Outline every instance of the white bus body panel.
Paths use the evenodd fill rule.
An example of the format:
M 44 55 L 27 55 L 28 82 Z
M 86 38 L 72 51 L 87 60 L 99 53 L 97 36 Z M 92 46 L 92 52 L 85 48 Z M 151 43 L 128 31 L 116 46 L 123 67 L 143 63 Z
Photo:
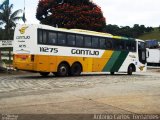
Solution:
M 34 32 L 38 30 L 37 29 L 34 25 L 17 25 L 15 31 L 14 38 L 14 42 L 13 53 L 16 54 L 33 54 L 37 51 L 34 50 L 36 50 L 35 48 L 37 47 L 35 47 L 37 44 L 37 33 Z
M 136 71 L 137 72 L 145 72 L 146 70 L 146 63 L 145 65 L 139 62 L 138 55 L 137 53 L 131 52 L 130 52 L 127 57 L 124 61 L 118 72 L 124 72 L 128 71 L 129 64 L 130 66 L 131 64 L 135 65 Z M 139 68 L 143 67 L 144 66 L 143 70 Z

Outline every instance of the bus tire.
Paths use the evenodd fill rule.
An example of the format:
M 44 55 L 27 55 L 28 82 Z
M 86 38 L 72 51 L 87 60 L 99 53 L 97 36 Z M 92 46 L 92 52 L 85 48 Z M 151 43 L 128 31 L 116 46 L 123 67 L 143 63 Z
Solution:
M 133 71 L 133 69 L 131 65 L 129 65 L 127 73 L 128 75 L 132 75 Z
M 69 66 L 67 64 L 63 63 L 61 63 L 58 67 L 57 71 L 57 75 L 60 76 L 64 77 L 62 76 L 68 76 L 69 70 Z
M 82 67 L 80 63 L 75 63 L 71 66 L 70 75 L 75 76 L 79 76 L 80 75 L 82 71 Z
M 114 72 L 110 72 L 111 76 L 112 75 L 116 74 Z
M 49 74 L 49 72 L 40 72 L 40 75 L 44 77 L 47 77 Z

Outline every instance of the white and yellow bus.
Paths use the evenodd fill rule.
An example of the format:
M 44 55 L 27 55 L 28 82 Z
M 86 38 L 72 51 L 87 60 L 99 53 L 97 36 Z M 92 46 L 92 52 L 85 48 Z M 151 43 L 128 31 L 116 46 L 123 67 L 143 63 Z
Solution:
M 73 29 L 65 29 L 57 28 L 45 25 L 29 25 L 23 24 L 25 25 L 17 25 L 14 36 L 14 68 L 20 70 L 35 72 L 39 72 L 42 76 L 46 76 L 50 73 L 60 76 L 66 76 L 71 75 L 76 76 L 81 74 L 81 72 L 110 72 L 112 75 L 116 72 L 125 72 L 130 75 L 134 72 L 142 71 L 146 71 L 146 50 L 144 41 L 136 39 L 132 39 L 124 37 L 114 36 L 110 34 L 90 31 L 85 30 Z

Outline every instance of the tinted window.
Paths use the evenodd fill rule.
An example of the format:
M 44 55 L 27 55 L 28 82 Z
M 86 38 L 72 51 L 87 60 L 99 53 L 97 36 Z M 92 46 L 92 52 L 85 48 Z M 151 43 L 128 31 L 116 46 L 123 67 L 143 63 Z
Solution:
M 105 43 L 105 39 L 103 38 L 98 39 L 100 40 L 100 47 L 101 49 L 105 49 L 106 48 Z
M 39 43 L 43 43 L 43 34 L 42 30 L 39 30 L 38 33 L 38 41 Z
M 145 43 L 143 42 L 138 42 L 138 49 L 145 49 Z
M 84 39 L 84 46 L 87 47 L 91 47 L 91 43 L 92 45 L 91 41 L 91 37 L 87 36 L 85 36 Z
M 123 50 L 125 50 L 125 41 L 124 40 L 120 40 L 119 45 L 120 45 L 120 49 Z
M 83 46 L 83 36 L 81 35 L 76 35 L 76 46 L 81 47 Z
M 98 48 L 99 46 L 99 41 L 98 37 L 92 37 L 92 47 L 94 48 Z
M 56 44 L 57 38 L 57 33 L 51 32 L 49 32 L 48 35 L 48 43 L 51 44 Z
M 132 41 L 125 41 L 126 43 L 126 50 L 129 50 L 127 51 L 131 50 L 132 45 L 131 42 Z
M 131 49 L 132 51 L 136 51 L 136 47 L 137 49 L 136 45 L 136 41 L 132 41 L 131 44 L 132 42 L 132 48 Z
M 62 45 L 66 44 L 66 34 L 64 33 L 58 33 L 58 44 Z
M 134 41 L 127 41 L 126 39 L 125 43 L 126 41 L 126 50 L 129 51 L 136 51 L 136 42 Z
M 47 32 L 43 30 L 43 43 L 46 43 L 47 41 Z
M 75 41 L 75 35 L 69 34 L 67 36 L 68 45 L 75 46 L 76 42 Z
M 108 38 L 106 40 L 106 49 L 112 49 L 112 40 Z
M 119 50 L 124 50 L 125 48 L 125 44 L 124 40 L 115 39 L 114 42 L 114 49 Z

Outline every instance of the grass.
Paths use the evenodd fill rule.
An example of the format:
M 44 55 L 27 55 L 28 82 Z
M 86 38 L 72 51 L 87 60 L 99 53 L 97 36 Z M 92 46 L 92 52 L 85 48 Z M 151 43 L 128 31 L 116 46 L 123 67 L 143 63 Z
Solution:
M 140 36 L 139 39 L 145 40 L 149 40 L 153 39 L 160 40 L 160 32 L 156 27 L 155 30 L 149 33 L 146 33 Z

